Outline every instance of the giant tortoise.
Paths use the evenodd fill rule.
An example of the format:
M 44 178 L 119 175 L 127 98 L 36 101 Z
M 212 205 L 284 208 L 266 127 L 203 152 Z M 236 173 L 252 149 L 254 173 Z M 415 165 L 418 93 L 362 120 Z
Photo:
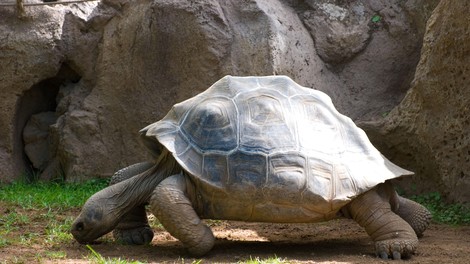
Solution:
M 352 218 L 365 229 L 375 243 L 376 254 L 382 258 L 400 259 L 415 253 L 419 237 L 429 225 L 430 212 L 422 206 L 397 194 L 389 180 L 412 174 L 387 160 L 370 142 L 365 133 L 348 118 L 337 111 L 328 95 L 316 90 L 302 87 L 286 76 L 244 77 L 226 76 L 199 95 L 175 105 L 163 119 L 146 127 L 140 131 L 144 143 L 156 157 L 153 162 L 136 164 L 119 171 L 113 176 L 111 185 L 90 197 L 72 227 L 72 234 L 79 243 L 88 243 L 113 230 L 116 239 L 128 244 L 144 244 L 152 242 L 153 234 L 148 223 L 144 205 L 149 204 L 152 212 L 169 233 L 181 241 L 190 254 L 200 257 L 213 247 L 215 239 L 211 230 L 201 219 L 219 219 L 245 221 L 283 223 L 311 223 L 343 217 Z

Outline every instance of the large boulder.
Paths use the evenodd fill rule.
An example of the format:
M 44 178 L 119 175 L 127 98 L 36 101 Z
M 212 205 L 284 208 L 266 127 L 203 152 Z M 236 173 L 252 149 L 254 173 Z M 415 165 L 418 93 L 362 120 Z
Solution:
M 205 0 L 194 1 L 176 0 L 104 1 L 95 6 L 81 3 L 66 7 L 48 7 L 26 8 L 27 19 L 19 20 L 12 12 L 0 9 L 0 29 L 10 32 L 15 38 L 0 38 L 0 55 L 8 52 L 11 63 L 6 69 L 0 95 L 8 101 L 2 106 L 0 133 L 1 181 L 11 181 L 30 166 L 45 180 L 60 175 L 72 181 L 98 176 L 109 176 L 117 169 L 148 157 L 147 151 L 136 141 L 138 129 L 163 117 L 173 104 L 193 96 L 204 90 L 224 75 L 260 75 L 283 74 L 291 76 L 297 83 L 327 92 L 341 112 L 357 120 L 367 120 L 380 117 L 395 107 L 403 97 L 411 81 L 418 59 L 426 21 L 437 1 L 379 1 L 375 0 L 353 1 L 248 0 L 241 5 L 239 1 Z M 25 134 L 38 146 L 49 151 L 48 160 L 37 159 L 39 151 L 25 151 L 23 129 L 32 116 L 43 112 L 54 112 L 57 119 L 38 135 Z M 29 108 L 39 102 L 46 102 L 47 107 Z M 26 34 L 25 28 L 37 34 Z
M 416 171 L 416 176 L 401 183 L 402 187 L 408 191 L 419 192 L 439 191 L 451 200 L 462 202 L 470 202 L 470 22 L 470 2 L 443 0 L 435 10 L 428 23 L 420 59 L 412 85 L 402 103 L 395 109 L 383 121 L 362 124 L 375 144 L 388 156 L 401 165 Z

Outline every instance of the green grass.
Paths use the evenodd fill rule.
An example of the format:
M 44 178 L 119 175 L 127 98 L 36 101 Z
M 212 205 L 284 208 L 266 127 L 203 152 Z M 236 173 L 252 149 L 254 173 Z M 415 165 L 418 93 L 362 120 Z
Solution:
M 90 245 L 86 245 L 89 251 L 90 249 L 91 255 L 90 254 L 89 259 L 92 263 L 103 264 L 143 264 L 143 262 L 136 261 L 132 261 L 124 260 L 120 258 L 106 258 L 104 257 L 93 249 Z
M 80 207 L 91 195 L 107 186 L 107 180 L 98 179 L 96 180 L 91 180 L 84 183 L 46 183 L 38 182 L 32 183 L 18 182 L 8 185 L 0 186 L 0 200 L 8 203 L 15 204 L 25 209 L 30 209 L 34 208 L 39 209 L 45 208 L 58 209 L 67 209 Z
M 6 211 L 8 212 L 3 212 L 3 214 L 0 219 L 1 219 L 2 226 L 6 229 L 18 228 L 29 223 L 30 223 L 30 219 L 28 216 L 20 214 L 15 211 Z
M 377 23 L 381 21 L 382 19 L 383 18 L 379 15 L 375 14 L 371 19 L 372 22 Z
M 65 252 L 61 251 L 49 251 L 45 253 L 44 256 L 49 259 L 64 259 L 68 256 L 67 255 Z
M 66 243 L 72 240 L 73 238 L 70 232 L 69 231 L 73 222 L 73 218 L 66 218 L 65 221 L 58 222 L 56 221 L 51 221 L 47 226 L 45 232 L 45 242 L 49 244 L 57 244 Z
M 243 261 L 237 263 L 241 264 L 283 264 L 288 263 L 290 262 L 285 259 L 280 258 L 275 255 L 276 256 L 265 259 L 261 259 L 258 257 L 254 258 L 250 257 L 250 258 L 251 259 Z
M 9 240 L 8 240 L 2 236 L 1 238 L 0 236 L 0 248 L 8 246 L 10 244 Z
M 41 245 L 45 248 L 51 248 L 58 247 L 73 240 L 72 236 L 69 231 L 73 220 L 73 216 L 64 216 L 64 212 L 80 208 L 83 204 L 91 195 L 107 186 L 107 180 L 98 179 L 100 180 L 91 180 L 80 184 L 76 183 L 54 182 L 47 183 L 39 182 L 32 183 L 22 182 L 17 182 L 6 185 L 0 185 L 0 206 L 2 206 L 0 213 L 0 249 L 5 247 L 14 246 L 26 246 Z M 38 253 L 37 259 L 42 261 L 42 258 L 53 259 L 65 258 L 65 252 L 52 250 L 44 253 Z M 19 258 L 8 261 L 21 263 L 23 259 Z M 45 223 L 45 226 L 38 226 L 37 223 Z
M 454 225 L 470 225 L 470 205 L 454 204 L 449 204 L 444 201 L 441 195 L 437 191 L 432 193 L 424 194 L 422 195 L 412 196 L 411 199 L 421 204 L 431 211 L 434 221 L 440 223 Z

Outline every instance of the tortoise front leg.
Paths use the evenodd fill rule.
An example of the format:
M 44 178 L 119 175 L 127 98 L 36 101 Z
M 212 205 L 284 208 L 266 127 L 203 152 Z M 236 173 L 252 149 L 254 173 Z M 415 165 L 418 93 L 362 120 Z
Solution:
M 132 208 L 129 212 L 124 215 L 117 226 L 113 231 L 113 236 L 118 241 L 125 244 L 137 244 L 135 245 L 149 244 L 153 238 L 153 232 L 149 225 L 145 208 L 145 203 Z M 142 162 L 129 166 L 118 171 L 112 176 L 110 185 L 126 180 L 143 172 L 151 168 L 154 164 L 150 162 Z
M 390 183 L 384 183 L 356 198 L 345 207 L 348 214 L 363 227 L 375 243 L 376 254 L 383 259 L 388 259 L 389 255 L 394 259 L 400 259 L 403 257 L 408 257 L 415 252 L 418 243 L 418 239 L 412 227 L 403 219 L 391 210 L 390 200 L 393 195 L 394 190 Z
M 155 189 L 150 202 L 151 209 L 154 214 L 167 231 L 173 236 L 181 241 L 186 249 L 194 256 L 201 256 L 207 253 L 213 247 L 215 239 L 211 230 L 207 225 L 203 223 L 197 214 L 188 195 L 187 183 L 183 174 L 178 174 L 169 177 L 162 181 Z

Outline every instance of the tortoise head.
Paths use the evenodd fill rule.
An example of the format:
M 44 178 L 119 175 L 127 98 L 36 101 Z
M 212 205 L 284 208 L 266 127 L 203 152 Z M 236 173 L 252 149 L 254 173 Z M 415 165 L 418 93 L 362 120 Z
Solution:
M 81 212 L 72 225 L 71 232 L 75 239 L 80 243 L 85 244 L 93 241 L 111 231 L 117 226 L 120 218 L 124 213 L 124 209 L 115 203 L 111 202 L 112 193 L 114 193 L 112 186 L 110 186 L 91 196 L 84 205 Z
M 72 225 L 71 232 L 75 239 L 82 244 L 91 242 L 114 229 L 121 220 L 124 215 L 137 206 L 145 204 L 149 199 L 153 191 L 160 181 L 169 175 L 173 174 L 176 163 L 173 158 L 169 162 L 165 162 L 157 169 L 153 167 L 139 174 L 112 185 L 96 193 L 87 200 L 83 207 L 81 212 Z M 164 152 L 164 156 L 158 162 L 170 154 Z

